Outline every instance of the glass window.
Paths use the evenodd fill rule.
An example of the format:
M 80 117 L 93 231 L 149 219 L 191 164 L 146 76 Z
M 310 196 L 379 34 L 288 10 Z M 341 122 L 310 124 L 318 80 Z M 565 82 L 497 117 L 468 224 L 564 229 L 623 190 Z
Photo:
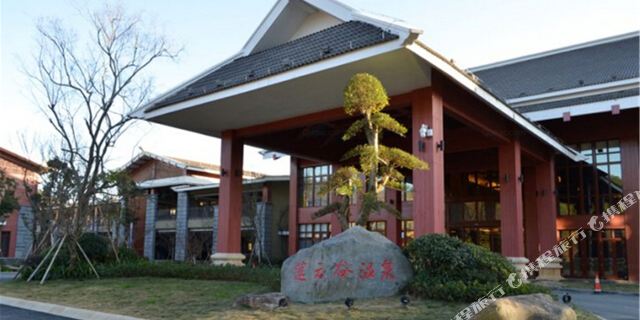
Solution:
M 558 201 L 558 214 L 564 216 L 583 214 L 595 214 L 595 212 L 604 210 L 622 197 L 622 171 L 619 141 L 615 140 L 602 141 L 582 143 L 574 146 L 581 154 L 587 158 L 586 162 L 576 163 L 560 157 L 556 162 Z
M 331 228 L 330 224 L 326 223 L 318 223 L 314 224 L 298 224 L 298 241 L 299 249 L 307 248 L 325 239 L 330 237 L 331 232 Z
M 401 236 L 400 234 L 401 242 L 401 246 L 404 247 L 412 240 L 415 238 L 414 229 L 414 221 L 412 220 L 402 220 L 401 223 Z
M 329 204 L 329 194 L 322 195 L 321 192 L 322 188 L 327 184 L 331 173 L 331 165 L 322 165 L 320 166 L 303 168 L 301 173 L 301 185 L 302 189 L 300 193 L 301 198 L 299 202 L 302 207 L 322 207 Z
M 386 221 L 369 221 L 367 224 L 367 228 L 369 231 L 376 232 L 380 233 L 381 235 L 386 236 Z

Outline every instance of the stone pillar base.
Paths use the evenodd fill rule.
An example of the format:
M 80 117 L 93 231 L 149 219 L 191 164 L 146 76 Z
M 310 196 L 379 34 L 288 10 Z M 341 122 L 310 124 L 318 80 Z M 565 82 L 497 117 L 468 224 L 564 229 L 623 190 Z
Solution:
M 243 254 L 239 253 L 216 253 L 210 256 L 212 265 L 225 265 L 244 266 L 242 261 L 246 258 Z
M 537 279 L 540 280 L 549 280 L 556 281 L 564 279 L 561 275 L 562 266 L 561 263 L 562 259 L 555 257 L 551 258 L 551 262 L 540 268 L 539 273 Z
M 516 271 L 516 272 L 520 273 L 521 270 L 525 268 L 525 267 L 529 262 L 529 260 L 525 257 L 506 257 L 507 260 L 515 267 Z M 523 282 L 527 282 L 529 281 L 525 281 Z

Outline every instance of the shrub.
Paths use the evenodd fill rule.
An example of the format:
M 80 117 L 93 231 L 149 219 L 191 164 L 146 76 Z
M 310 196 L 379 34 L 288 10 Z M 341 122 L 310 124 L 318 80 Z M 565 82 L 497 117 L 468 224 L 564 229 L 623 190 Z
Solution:
M 280 270 L 276 268 L 259 267 L 255 268 L 230 266 L 214 266 L 206 264 L 192 264 L 180 262 L 151 262 L 144 260 L 138 260 L 136 261 L 98 265 L 97 269 L 99 274 L 103 277 L 107 278 L 114 277 L 151 277 L 174 278 L 187 279 L 231 281 L 250 282 L 257 283 L 268 287 L 274 290 L 280 290 Z
M 505 258 L 482 247 L 472 244 L 463 242 L 457 238 L 445 235 L 429 234 L 412 241 L 405 249 L 405 253 L 414 268 L 415 276 L 409 288 L 412 293 L 424 297 L 452 301 L 474 301 L 488 293 L 498 285 L 502 285 L 507 295 L 523 294 L 538 292 L 548 292 L 547 289 L 529 284 L 524 284 L 515 289 L 506 284 L 506 279 L 516 270 Z
M 108 260 L 111 249 L 109 240 L 103 236 L 91 233 L 83 233 L 78 240 L 78 241 L 89 258 L 94 262 L 104 262 Z

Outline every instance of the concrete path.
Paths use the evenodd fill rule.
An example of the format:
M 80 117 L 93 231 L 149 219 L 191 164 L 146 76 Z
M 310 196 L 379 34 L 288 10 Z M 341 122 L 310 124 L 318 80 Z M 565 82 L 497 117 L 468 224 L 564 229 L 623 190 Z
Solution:
M 5 320 L 22 320 L 26 319 L 35 320 L 66 320 L 71 318 L 62 317 L 40 312 L 24 309 L 3 305 L 0 304 L 0 319 Z
M 639 310 L 639 296 L 631 294 L 622 294 L 608 293 L 594 294 L 590 292 L 577 291 L 573 290 L 569 291 L 557 290 L 553 290 L 560 298 L 566 292 L 570 294 L 572 298 L 572 303 L 607 320 L 635 320 L 640 319 Z
M 44 319 L 81 319 L 104 320 L 139 320 L 139 318 L 130 317 L 126 316 L 106 313 L 83 309 L 69 307 L 67 306 L 51 304 L 15 298 L 0 295 L 0 306 L 3 306 L 0 319 L 5 320 L 4 315 L 4 307 L 7 306 L 14 309 L 7 309 L 17 313 L 26 311 L 28 316 L 29 311 L 34 312 L 33 315 L 38 317 L 42 313 L 52 316 L 57 316 L 50 318 L 41 318 Z M 31 319 L 31 316 L 24 318 L 17 318 L 20 319 Z M 16 308 L 23 310 L 15 310 Z
M 17 272 L 0 272 L 0 282 L 5 281 L 11 281 L 15 277 L 16 273 Z

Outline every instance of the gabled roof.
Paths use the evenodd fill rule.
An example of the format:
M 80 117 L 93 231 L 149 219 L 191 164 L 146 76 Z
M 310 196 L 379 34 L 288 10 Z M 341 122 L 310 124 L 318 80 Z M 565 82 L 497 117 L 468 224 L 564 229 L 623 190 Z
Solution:
M 422 31 L 408 26 L 398 20 L 360 12 L 333 0 L 279 0 L 240 53 L 210 69 L 132 113 L 132 116 L 205 134 L 219 137 L 221 132 L 289 118 L 338 106 L 340 94 L 327 94 L 327 92 L 339 92 L 346 75 L 365 70 L 374 70 L 388 77 L 399 76 L 386 86 L 389 93 L 405 93 L 428 85 L 431 68 L 443 73 L 498 113 L 561 153 L 574 160 L 583 159 L 576 151 L 565 146 L 549 133 L 513 109 L 500 97 L 492 93 L 473 75 L 460 69 L 447 59 L 417 40 Z M 281 19 L 287 19 L 286 7 L 304 3 L 304 10 L 314 8 L 346 23 L 327 28 L 320 28 L 316 34 L 326 35 L 337 30 L 347 32 L 345 36 L 358 39 L 360 33 L 370 36 L 379 35 L 382 40 L 389 39 L 388 34 L 397 36 L 387 41 L 372 43 L 366 42 L 361 48 L 325 59 L 318 59 L 297 67 L 275 73 L 269 73 L 249 82 L 242 82 L 194 97 L 157 106 L 158 102 L 169 99 L 208 76 L 239 60 L 261 52 L 254 52 L 259 42 L 282 31 L 291 34 L 292 28 L 298 28 L 302 22 L 280 23 Z M 254 65 L 247 64 L 248 69 L 242 69 L 240 81 L 252 73 Z M 303 90 L 309 88 L 321 82 L 323 90 L 298 91 L 291 95 L 292 90 Z M 269 45 L 289 46 L 270 38 Z M 359 29 L 359 34 L 349 33 L 356 25 Z M 345 41 L 338 33 L 330 38 Z M 264 105 L 271 105 L 273 109 L 265 110 Z M 264 56 L 257 66 L 270 57 Z M 330 48 L 339 46 L 334 42 Z
M 142 151 L 121 168 L 123 169 L 121 170 L 130 171 L 134 170 L 146 162 L 153 159 L 170 165 L 182 169 L 199 172 L 214 174 L 220 174 L 220 166 L 218 165 L 202 162 L 178 158 L 159 155 L 146 151 Z M 244 177 L 249 179 L 262 177 L 265 174 L 245 170 L 243 173 Z
M 18 165 L 28 169 L 34 172 L 41 173 L 46 169 L 46 167 L 38 163 L 16 153 L 2 147 L 0 147 L 0 158 L 10 161 Z
M 323 60 L 327 59 L 370 46 L 397 39 L 398 35 L 391 33 L 371 24 L 358 21 L 349 21 L 282 44 L 247 56 L 239 57 L 215 70 L 171 95 L 166 97 L 147 108 L 145 112 L 153 111 L 164 106 L 223 90 L 242 84 L 250 82 Z
M 575 89 L 639 78 L 639 32 L 634 32 L 568 47 L 477 67 L 469 69 L 496 94 L 509 102 L 518 101 L 517 99 L 566 90 Z

